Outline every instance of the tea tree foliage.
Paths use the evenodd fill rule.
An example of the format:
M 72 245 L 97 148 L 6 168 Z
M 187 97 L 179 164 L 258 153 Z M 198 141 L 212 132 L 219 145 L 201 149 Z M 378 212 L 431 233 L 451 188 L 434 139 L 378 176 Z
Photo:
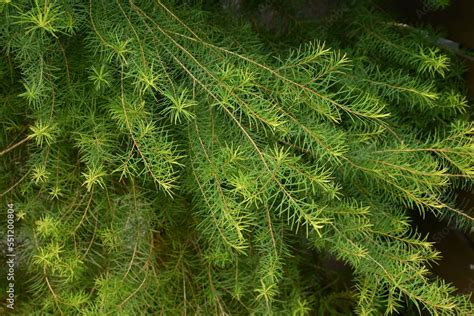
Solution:
M 471 312 L 469 297 L 453 295 L 454 287 L 430 275 L 428 268 L 440 256 L 431 243 L 409 226 L 411 212 L 433 213 L 463 229 L 472 229 L 473 215 L 455 208 L 452 187 L 471 187 L 474 174 L 472 136 L 474 130 L 467 117 L 468 103 L 458 88 L 453 60 L 415 31 L 406 29 L 363 8 L 350 23 L 346 45 L 334 50 L 316 39 L 283 53 L 273 55 L 247 24 L 222 24 L 209 13 L 192 6 L 169 1 L 32 1 L 4 2 L 1 6 L 1 48 L 0 70 L 2 130 L 0 158 L 2 198 L 17 204 L 18 270 L 26 276 L 17 295 L 18 308 L 37 314 L 131 315 L 140 314 L 266 314 L 299 315 L 355 312 L 362 315 L 399 312 L 407 302 L 432 314 L 459 315 Z M 354 286 L 345 290 L 324 282 L 331 272 L 321 265 L 321 257 L 329 254 L 345 262 L 353 270 Z
M 423 2 L 424 8 L 428 9 L 433 10 L 443 9 L 449 6 L 450 2 L 450 0 L 424 0 Z

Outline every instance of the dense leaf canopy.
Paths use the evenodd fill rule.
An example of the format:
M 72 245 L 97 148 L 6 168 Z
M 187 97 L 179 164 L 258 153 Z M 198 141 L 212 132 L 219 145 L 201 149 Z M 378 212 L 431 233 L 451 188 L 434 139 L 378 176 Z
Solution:
M 431 44 L 430 34 L 402 26 L 361 6 L 351 14 L 344 40 L 336 49 L 315 39 L 283 52 L 273 53 L 248 24 L 221 20 L 197 7 L 171 1 L 61 1 L 33 0 L 0 3 L 0 93 L 2 126 L 0 136 L 0 192 L 4 200 L 16 205 L 17 309 L 40 314 L 90 315 L 189 314 L 279 314 L 283 315 L 376 314 L 400 311 L 407 303 L 434 314 L 453 315 L 470 314 L 469 297 L 453 295 L 454 287 L 432 276 L 427 267 L 440 257 L 434 246 L 409 225 L 411 212 L 431 212 L 462 229 L 471 230 L 474 216 L 454 207 L 453 187 L 470 188 L 474 176 L 472 135 L 474 130 L 468 116 L 468 100 L 462 95 L 456 61 Z M 341 288 L 331 283 L 331 271 L 323 259 L 332 256 L 342 261 L 352 270 L 353 286 Z

